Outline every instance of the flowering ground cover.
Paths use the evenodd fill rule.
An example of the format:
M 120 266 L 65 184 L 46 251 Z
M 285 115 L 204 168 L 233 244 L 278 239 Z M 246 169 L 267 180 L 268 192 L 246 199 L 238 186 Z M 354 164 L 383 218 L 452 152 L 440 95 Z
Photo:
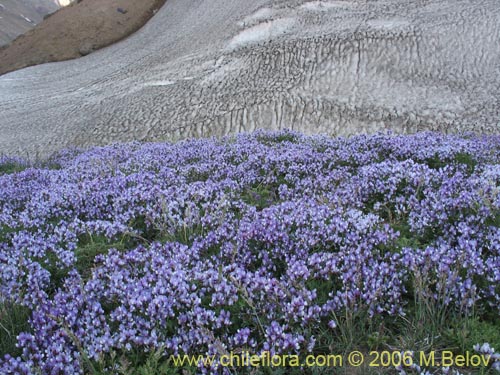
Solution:
M 480 373 L 494 373 L 500 366 L 500 313 L 500 137 L 425 133 L 408 136 L 382 135 L 331 138 L 284 131 L 275 133 L 260 132 L 221 139 L 192 140 L 174 144 L 135 143 L 61 152 L 39 165 L 5 157 L 0 160 L 0 374 L 51 374 L 256 373 L 256 369 L 203 368 L 174 369 L 169 357 L 177 353 L 218 355 L 240 351 L 282 353 L 340 353 L 352 350 L 437 350 L 445 348 L 461 353 L 467 350 L 493 354 L 492 361 Z M 449 373 L 453 370 L 414 368 L 391 369 L 399 373 Z M 260 369 L 261 373 L 292 373 L 292 369 Z M 321 373 L 322 369 L 295 369 L 297 373 Z

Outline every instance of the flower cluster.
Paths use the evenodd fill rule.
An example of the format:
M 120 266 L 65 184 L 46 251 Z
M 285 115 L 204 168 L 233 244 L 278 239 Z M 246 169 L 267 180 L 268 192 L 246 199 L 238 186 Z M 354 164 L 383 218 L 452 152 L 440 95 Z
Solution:
M 492 363 L 492 368 L 498 371 L 500 371 L 500 353 L 495 352 L 495 348 L 491 347 L 489 343 L 484 343 L 481 345 L 478 344 L 474 346 L 474 350 L 478 353 L 489 357 L 493 364 Z
M 363 311 L 369 315 L 404 315 L 406 306 L 415 296 L 450 306 L 465 314 L 476 307 L 500 314 L 500 137 L 454 136 L 426 133 L 409 136 L 379 135 L 334 139 L 285 131 L 275 133 L 259 132 L 222 139 L 191 140 L 175 144 L 135 143 L 61 152 L 50 159 L 51 169 L 18 161 L 26 169 L 0 175 L 0 303 L 8 301 L 31 309 L 30 330 L 17 336 L 21 357 L 5 356 L 0 362 L 0 373 L 83 374 L 86 361 L 97 361 L 112 353 L 146 353 L 162 348 L 167 354 L 202 353 L 217 355 L 249 348 L 254 352 L 291 353 L 314 352 L 319 331 L 336 330 L 339 313 Z

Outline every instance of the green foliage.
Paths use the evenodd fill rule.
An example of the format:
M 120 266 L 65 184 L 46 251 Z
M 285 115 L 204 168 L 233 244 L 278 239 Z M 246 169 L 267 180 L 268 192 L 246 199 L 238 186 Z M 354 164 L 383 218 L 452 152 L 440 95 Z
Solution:
M 471 173 L 473 172 L 478 163 L 476 159 L 471 155 L 463 152 L 460 152 L 455 155 L 455 161 L 456 163 L 466 165 L 467 167 L 468 172 Z
M 317 297 L 316 300 L 318 304 L 323 304 L 327 302 L 330 298 L 329 294 L 340 286 L 337 281 L 331 279 L 327 280 L 310 279 L 306 282 L 306 286 L 308 290 L 316 290 Z
M 485 225 L 488 226 L 493 226 L 499 228 L 500 228 L 500 210 L 493 210 L 494 214 L 489 217 L 485 220 Z
M 91 237 L 86 235 L 81 238 L 75 251 L 76 260 L 74 267 L 78 272 L 82 276 L 83 280 L 88 280 L 91 276 L 92 270 L 96 256 L 100 255 L 107 254 L 110 249 L 116 249 L 122 251 L 133 248 L 137 243 L 131 238 L 123 237 L 121 241 L 116 241 L 110 240 L 103 236 L 95 236 Z M 56 293 L 58 289 L 62 287 L 65 279 L 73 267 L 67 267 L 62 265 L 58 260 L 57 255 L 52 252 L 47 252 L 44 258 L 40 260 L 40 264 L 51 274 L 51 286 L 48 291 L 52 294 Z
M 120 241 L 112 241 L 103 236 L 98 237 L 84 236 L 79 242 L 77 249 L 75 250 L 76 260 L 75 267 L 84 280 L 90 278 L 95 259 L 97 255 L 107 254 L 110 249 L 116 249 L 122 251 L 133 247 L 134 243 L 130 238 L 124 238 Z
M 257 208 L 257 210 L 261 210 L 270 206 L 276 203 L 277 199 L 277 195 L 276 191 L 266 186 L 259 186 L 247 190 L 242 196 L 242 200 L 246 203 Z
M 187 173 L 186 178 L 188 183 L 199 182 L 203 182 L 207 181 L 210 177 L 210 173 L 206 171 L 200 171 L 195 168 L 191 168 Z
M 161 234 L 159 229 L 155 227 L 148 222 L 147 218 L 141 215 L 133 219 L 130 226 L 141 233 L 141 237 L 144 242 L 148 242 L 156 240 Z
M 410 227 L 407 222 L 399 222 L 392 225 L 392 228 L 397 232 L 399 232 L 399 236 L 396 241 L 396 248 L 401 249 L 406 247 L 409 248 L 414 248 L 414 249 L 422 247 L 422 243 L 420 239 L 413 233 L 411 231 Z
M 50 273 L 50 282 L 51 284 L 48 293 L 52 295 L 56 293 L 58 289 L 62 287 L 64 280 L 67 276 L 71 268 L 69 267 L 65 267 L 58 262 L 57 255 L 52 252 L 48 252 L 45 256 L 45 258 L 41 260 L 40 264 Z
M 91 375 L 173 375 L 177 374 L 181 375 L 195 374 L 196 372 L 194 368 L 187 367 L 177 368 L 173 366 L 170 359 L 166 357 L 165 351 L 162 347 L 155 351 L 148 353 L 121 353 L 113 352 L 105 357 L 101 358 L 98 362 L 87 360 L 85 362 L 86 374 Z
M 30 327 L 28 323 L 28 320 L 30 316 L 30 310 L 16 303 L 7 300 L 0 303 L 0 358 L 7 354 L 14 356 L 20 355 L 21 351 L 16 347 L 17 337 L 21 332 L 30 332 Z
M 12 162 L 8 162 L 10 163 L 0 164 L 0 176 L 6 174 L 11 174 L 23 171 L 28 167 L 23 165 L 22 165 Z
M 473 172 L 478 163 L 476 159 L 471 155 L 467 153 L 459 152 L 454 155 L 454 159 L 450 160 L 444 160 L 437 154 L 429 158 L 424 161 L 430 168 L 434 169 L 438 169 L 443 168 L 449 165 L 465 165 L 468 172 L 471 173 Z
M 447 162 L 442 160 L 438 154 L 435 154 L 434 156 L 424 160 L 425 164 L 427 164 L 430 168 L 435 169 L 439 169 L 443 168 L 449 164 Z
M 297 143 L 300 141 L 297 136 L 296 134 L 289 132 L 285 131 L 275 135 L 273 135 L 261 134 L 257 136 L 257 140 L 261 143 L 265 145 L 271 146 L 287 142 L 293 143 Z
M 445 337 L 449 344 L 458 348 L 460 352 L 472 351 L 475 344 L 487 342 L 498 351 L 500 347 L 500 321 L 497 319 L 496 321 L 492 322 L 481 320 L 477 317 L 470 318 L 453 319 L 445 333 Z

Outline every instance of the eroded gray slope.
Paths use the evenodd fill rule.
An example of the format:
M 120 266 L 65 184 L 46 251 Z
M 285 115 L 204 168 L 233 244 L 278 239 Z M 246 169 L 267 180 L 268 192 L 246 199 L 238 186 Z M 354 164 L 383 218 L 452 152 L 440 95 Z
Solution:
M 0 0 L 0 47 L 6 45 L 20 35 L 25 33 L 42 21 L 45 15 L 55 12 L 60 6 L 57 0 Z
M 102 144 L 114 141 L 176 139 L 194 136 L 218 135 L 261 128 L 291 128 L 309 133 L 349 134 L 387 129 L 404 132 L 423 130 L 497 132 L 500 128 L 500 4 L 497 0 L 437 0 L 417 1 L 387 0 L 371 1 L 169 0 L 145 28 L 127 40 L 79 60 L 30 68 L 0 77 L 0 150 L 10 153 L 45 154 L 66 146 Z

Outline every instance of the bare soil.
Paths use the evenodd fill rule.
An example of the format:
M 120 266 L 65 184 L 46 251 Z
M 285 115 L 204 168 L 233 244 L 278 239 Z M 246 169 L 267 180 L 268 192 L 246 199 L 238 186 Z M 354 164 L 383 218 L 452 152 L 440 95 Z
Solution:
M 39 64 L 67 60 L 77 58 L 114 43 L 125 38 L 139 29 L 148 21 L 167 0 L 83 0 L 83 1 L 61 9 L 47 17 L 44 21 L 31 30 L 0 49 L 0 75 L 22 68 Z

